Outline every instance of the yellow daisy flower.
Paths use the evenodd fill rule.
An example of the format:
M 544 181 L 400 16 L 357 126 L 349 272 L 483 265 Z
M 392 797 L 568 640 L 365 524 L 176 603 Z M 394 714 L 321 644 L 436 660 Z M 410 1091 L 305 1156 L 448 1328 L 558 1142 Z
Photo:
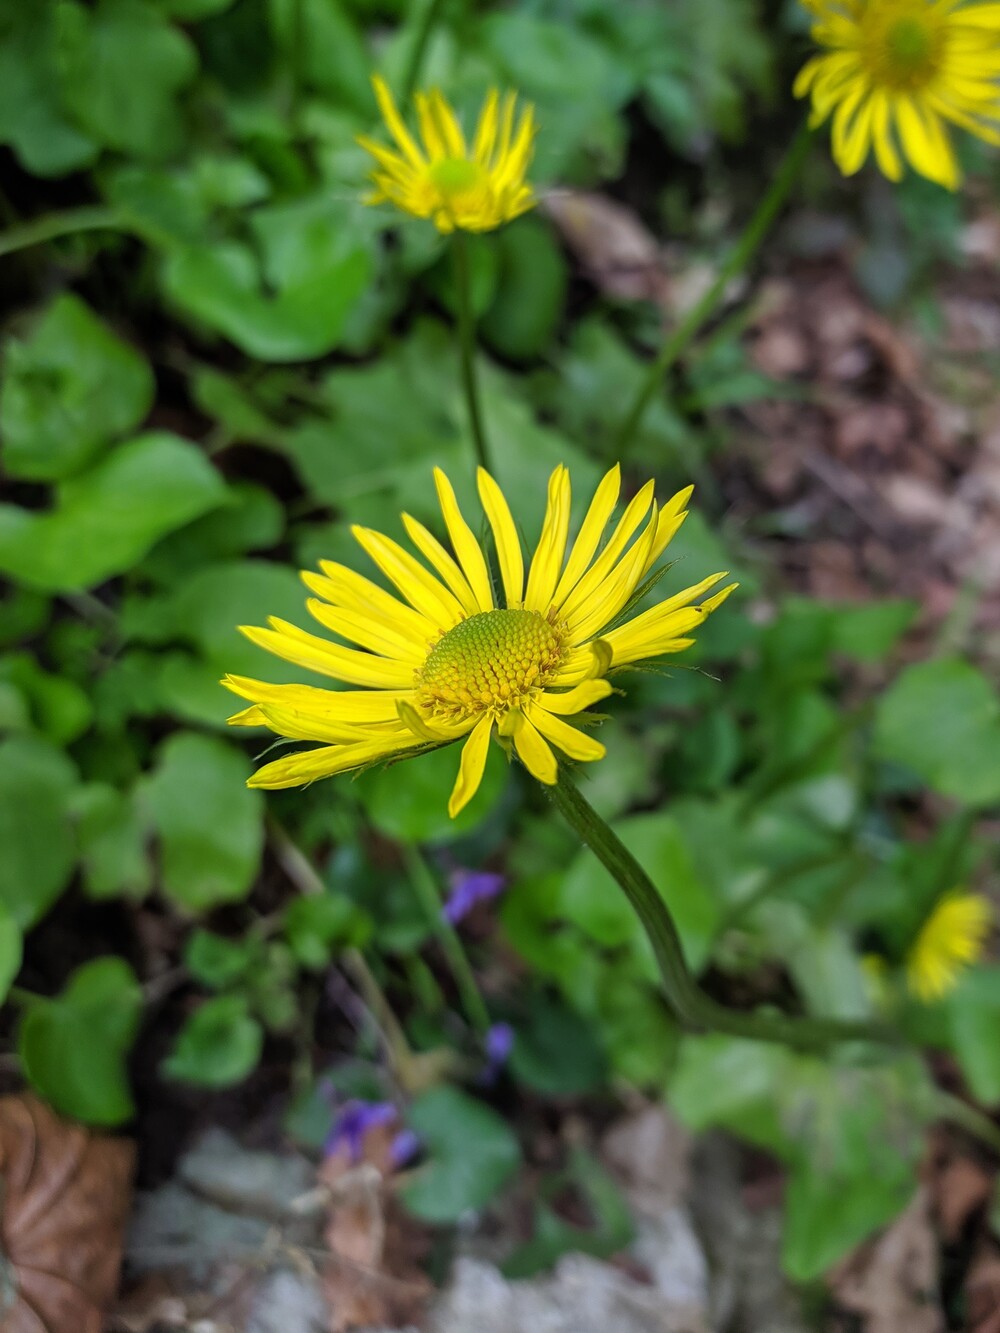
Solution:
M 474 232 L 489 231 L 515 218 L 535 206 L 535 196 L 525 177 L 532 155 L 535 130 L 533 108 L 528 104 L 515 126 L 516 94 L 508 93 L 501 102 L 499 91 L 492 89 L 485 101 L 471 147 L 467 144 L 455 112 L 438 89 L 415 97 L 421 144 L 408 131 L 383 78 L 373 76 L 373 85 L 382 116 L 400 151 L 392 150 L 362 135 L 357 140 L 375 159 L 378 166 L 371 176 L 376 189 L 364 202 L 372 204 L 387 202 L 416 217 L 431 219 L 440 232 L 448 233 L 456 229 Z
M 478 471 L 478 493 L 494 539 L 503 597 L 497 600 L 486 554 L 460 511 L 448 477 L 434 469 L 437 492 L 452 552 L 409 514 L 401 520 L 422 561 L 381 533 L 355 525 L 352 535 L 402 598 L 342 564 L 320 562 L 322 573 L 303 572 L 302 579 L 315 595 L 306 606 L 319 623 L 349 647 L 272 617 L 269 628 L 240 627 L 251 641 L 291 662 L 360 689 L 334 690 L 229 676 L 222 682 L 252 705 L 228 720 L 235 725 L 267 726 L 282 737 L 321 742 L 321 746 L 270 762 L 249 780 L 252 787 L 285 788 L 466 738 L 448 811 L 454 817 L 474 795 L 482 779 L 490 738 L 496 735 L 542 783 L 555 784 L 559 768 L 552 746 L 578 762 L 603 758 L 605 746 L 564 720 L 614 692 L 606 676 L 616 667 L 686 649 L 693 641 L 688 635 L 731 593 L 735 583 L 692 605 L 726 575 L 719 572 L 618 624 L 683 521 L 691 486 L 658 507 L 650 480 L 628 504 L 605 542 L 601 542 L 619 498 L 621 473 L 617 465 L 602 478 L 573 544 L 568 543 L 571 492 L 569 472 L 560 464 L 551 475 L 541 535 L 527 569 L 515 521 L 500 487 L 484 469 Z
M 961 972 L 980 957 L 991 928 L 993 915 L 990 902 L 983 895 L 953 890 L 941 898 L 923 925 L 907 957 L 906 968 L 908 987 L 925 1004 L 939 999 L 956 987 Z
M 881 172 L 894 182 L 902 177 L 904 157 L 918 173 L 952 190 L 960 184 L 960 173 L 946 124 L 951 123 L 991 143 L 1000 145 L 1000 4 L 960 0 L 802 0 L 815 17 L 811 36 L 827 51 L 808 60 L 793 86 L 796 96 L 812 96 L 812 124 L 819 125 L 832 115 L 832 152 L 844 175 L 857 173 L 873 149 Z

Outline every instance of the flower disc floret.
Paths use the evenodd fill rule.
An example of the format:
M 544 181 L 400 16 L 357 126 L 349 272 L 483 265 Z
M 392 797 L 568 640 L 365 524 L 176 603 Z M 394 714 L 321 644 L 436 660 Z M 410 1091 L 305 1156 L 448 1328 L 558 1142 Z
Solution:
M 353 534 L 394 592 L 344 565 L 325 561 L 302 577 L 313 594 L 306 607 L 328 634 L 323 638 L 277 618 L 266 627 L 242 627 L 248 639 L 285 660 L 355 688 L 329 689 L 230 676 L 223 682 L 250 704 L 229 720 L 234 725 L 267 727 L 284 738 L 318 743 L 264 765 L 250 780 L 252 787 L 285 788 L 462 740 L 463 745 L 448 811 L 457 815 L 480 787 L 490 740 L 494 737 L 542 783 L 556 783 L 560 755 L 579 763 L 600 760 L 606 747 L 566 718 L 585 719 L 586 709 L 614 692 L 608 674 L 638 662 L 682 651 L 694 643 L 689 633 L 729 596 L 735 583 L 707 595 L 726 575 L 718 572 L 630 617 L 631 604 L 648 584 L 664 551 L 686 516 L 690 486 L 658 506 L 649 481 L 614 518 L 622 484 L 617 465 L 600 483 L 571 542 L 571 485 L 567 469 L 559 465 L 550 477 L 545 515 L 534 552 L 527 564 L 513 514 L 497 482 L 482 468 L 477 475 L 479 498 L 494 541 L 486 550 L 466 522 L 446 474 L 435 469 L 435 482 L 450 549 L 420 522 L 405 514 L 402 521 L 417 556 L 384 534 L 356 526 Z
M 882 173 L 894 181 L 902 177 L 904 159 L 919 173 L 948 188 L 957 188 L 961 176 L 947 128 L 950 123 L 994 145 L 1000 142 L 1000 4 L 943 0 L 803 0 L 815 17 L 812 36 L 824 51 L 807 62 L 795 83 L 796 96 L 811 96 L 813 125 L 832 117 L 832 155 L 846 176 L 859 171 L 873 149 Z
M 432 716 L 454 722 L 477 718 L 487 711 L 497 716 L 520 703 L 536 689 L 546 684 L 563 659 L 562 639 L 550 622 L 538 612 L 521 609 L 502 609 L 475 614 L 448 631 L 433 648 L 417 676 L 416 704 Z

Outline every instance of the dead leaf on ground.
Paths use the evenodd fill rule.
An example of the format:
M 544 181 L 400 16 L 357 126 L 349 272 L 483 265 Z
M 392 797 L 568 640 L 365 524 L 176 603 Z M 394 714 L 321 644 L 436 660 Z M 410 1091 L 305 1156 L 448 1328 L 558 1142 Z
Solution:
M 938 1243 L 932 1227 L 929 1192 L 922 1186 L 908 1207 L 878 1238 L 862 1247 L 840 1265 L 831 1276 L 831 1287 L 839 1304 L 853 1313 L 864 1316 L 866 1333 L 943 1333 L 946 1326 L 938 1295 Z
M 957 1156 L 943 1164 L 935 1173 L 932 1186 L 934 1211 L 940 1231 L 945 1242 L 950 1244 L 959 1240 L 970 1217 L 984 1206 L 992 1195 L 995 1174 L 967 1157 Z
M 598 290 L 611 297 L 627 300 L 650 300 L 662 305 L 668 305 L 670 281 L 664 269 L 660 245 L 634 212 L 601 194 L 571 190 L 558 190 L 547 197 L 544 206 L 566 243 Z
M 370 1130 L 365 1134 L 362 1161 L 353 1164 L 345 1148 L 327 1159 L 320 1169 L 319 1179 L 330 1190 L 330 1205 L 325 1237 L 330 1256 L 321 1276 L 332 1312 L 331 1333 L 340 1333 L 370 1325 L 405 1325 L 417 1322 L 434 1288 L 420 1265 L 428 1247 L 425 1230 L 403 1212 L 393 1194 L 392 1144 L 399 1126 L 383 1125 Z
M 12 1096 L 0 1099 L 0 1176 L 3 1188 L 0 1240 L 0 1321 L 5 1333 L 100 1333 L 106 1308 L 116 1293 L 122 1254 L 124 1226 L 130 1203 L 134 1150 L 132 1142 L 94 1133 L 62 1119 L 33 1096 Z
M 965 1284 L 969 1333 L 1000 1333 L 1000 1256 L 994 1246 L 984 1243 L 974 1258 L 967 1275 Z

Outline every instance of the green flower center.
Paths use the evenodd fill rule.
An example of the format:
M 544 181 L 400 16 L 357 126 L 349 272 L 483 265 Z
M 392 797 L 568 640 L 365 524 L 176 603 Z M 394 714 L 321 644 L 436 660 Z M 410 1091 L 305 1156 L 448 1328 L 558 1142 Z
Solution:
M 447 158 L 432 163 L 429 168 L 429 174 L 433 183 L 443 196 L 451 196 L 463 193 L 476 187 L 481 181 L 481 169 L 477 164 L 462 158 Z
M 546 682 L 563 658 L 563 642 L 557 630 L 540 612 L 525 610 L 494 610 L 469 617 L 443 635 L 430 652 L 416 679 L 417 703 L 434 714 L 455 720 L 491 711 L 497 714 L 517 705 L 526 695 Z
M 862 22 L 864 35 L 863 53 L 878 85 L 900 91 L 917 91 L 933 77 L 939 67 L 945 38 L 945 29 L 923 0 L 879 0 L 869 4 Z
M 926 26 L 914 18 L 905 17 L 896 21 L 889 30 L 887 42 L 892 62 L 897 68 L 911 72 L 917 72 L 926 65 L 932 53 L 933 47 L 932 37 Z

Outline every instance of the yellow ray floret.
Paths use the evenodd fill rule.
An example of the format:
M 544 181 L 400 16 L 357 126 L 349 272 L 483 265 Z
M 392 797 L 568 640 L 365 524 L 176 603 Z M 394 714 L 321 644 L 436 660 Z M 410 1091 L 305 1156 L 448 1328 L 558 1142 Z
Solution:
M 547 510 L 533 557 L 527 564 L 510 506 L 494 478 L 479 469 L 478 492 L 493 538 L 502 593 L 495 589 L 487 553 L 465 520 L 447 476 L 436 468 L 435 480 L 450 551 L 422 525 L 404 514 L 407 534 L 427 564 L 381 533 L 355 527 L 355 539 L 397 590 L 399 597 L 343 566 L 321 561 L 322 574 L 304 572 L 310 613 L 339 643 L 272 617 L 269 628 L 241 627 L 249 639 L 285 660 L 361 690 L 273 684 L 230 675 L 223 682 L 249 704 L 229 720 L 235 726 L 267 726 L 283 738 L 318 741 L 321 747 L 288 755 L 264 766 L 249 782 L 257 788 L 291 787 L 411 752 L 465 740 L 448 811 L 456 816 L 479 788 L 491 737 L 496 737 L 543 784 L 558 780 L 558 752 L 578 762 L 602 759 L 606 747 L 568 720 L 614 692 L 606 676 L 615 668 L 681 651 L 694 641 L 687 635 L 727 598 L 735 583 L 704 598 L 726 575 L 718 572 L 629 619 L 628 606 L 685 517 L 690 487 L 657 506 L 651 481 L 632 498 L 605 541 L 622 486 L 617 465 L 602 479 L 574 541 L 570 541 L 571 486 L 568 470 L 560 464 L 549 479 Z
M 803 0 L 814 16 L 812 37 L 825 51 L 809 60 L 795 81 L 796 96 L 811 96 L 813 125 L 832 117 L 832 152 L 845 175 L 857 173 L 872 151 L 882 172 L 893 181 L 901 179 L 904 160 L 917 172 L 952 190 L 960 184 L 960 172 L 948 130 L 949 123 L 993 144 L 1000 144 L 1000 4 L 963 0 Z
M 371 204 L 390 203 L 413 216 L 431 220 L 443 234 L 458 229 L 477 233 L 492 230 L 534 207 L 535 197 L 526 176 L 532 155 L 535 133 L 534 113 L 529 104 L 516 119 L 516 94 L 508 93 L 502 100 L 496 88 L 488 93 L 472 143 L 467 143 L 456 114 L 439 90 L 415 94 L 415 106 L 419 128 L 419 141 L 409 132 L 382 77 L 374 76 L 373 84 L 380 111 L 397 147 L 391 149 L 363 135 L 357 140 L 377 162 L 371 178 L 375 189 L 364 201 Z
M 978 960 L 982 953 L 992 925 L 993 915 L 990 901 L 981 894 L 952 890 L 939 901 L 923 925 L 906 959 L 907 982 L 910 990 L 922 1001 L 929 1002 L 939 999 L 955 988 L 963 970 Z

